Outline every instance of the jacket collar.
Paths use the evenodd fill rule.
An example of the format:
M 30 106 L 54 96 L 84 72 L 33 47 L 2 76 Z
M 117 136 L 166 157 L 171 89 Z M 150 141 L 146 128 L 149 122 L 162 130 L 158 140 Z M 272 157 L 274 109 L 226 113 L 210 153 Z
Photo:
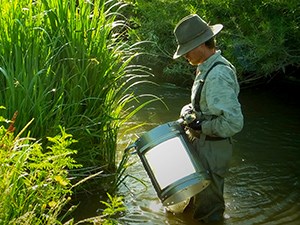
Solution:
M 201 75 L 202 75 L 206 73 L 214 63 L 215 62 L 217 61 L 221 54 L 221 50 L 217 50 L 216 53 L 215 53 L 204 62 L 202 64 L 198 65 L 198 72 L 199 70 Z

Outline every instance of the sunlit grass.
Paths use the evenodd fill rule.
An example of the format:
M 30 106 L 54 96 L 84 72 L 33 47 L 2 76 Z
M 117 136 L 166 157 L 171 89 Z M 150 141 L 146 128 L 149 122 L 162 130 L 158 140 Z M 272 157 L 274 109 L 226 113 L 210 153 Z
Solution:
M 0 196 L 0 224 L 10 224 L 15 225 L 22 224 L 47 225 L 62 224 L 66 225 L 77 224 L 95 223 L 100 224 L 115 224 L 117 220 L 113 218 L 114 215 L 126 209 L 121 196 L 111 196 L 108 192 L 109 202 L 102 201 L 98 202 L 106 205 L 102 215 L 80 221 L 76 221 L 70 216 L 78 208 L 71 203 L 74 188 L 102 173 L 103 170 L 88 176 L 76 183 L 72 184 L 69 172 L 73 169 L 77 169 L 82 166 L 76 163 L 72 156 L 78 151 L 71 149 L 71 146 L 78 141 L 73 139 L 72 135 L 67 133 L 64 128 L 60 127 L 60 134 L 53 137 L 47 137 L 51 144 L 45 147 L 34 138 L 29 136 L 25 137 L 21 137 L 21 133 L 15 134 L 15 115 L 10 121 L 0 116 L 0 190 L 2 194 Z M 23 131 L 29 126 L 25 126 L 22 130 Z M 3 111 L 5 107 L 0 107 Z
M 48 138 L 51 144 L 46 149 L 35 139 L 29 136 L 21 138 L 19 134 L 14 135 L 14 119 L 7 130 L 3 124 L 0 128 L 0 188 L 0 224 L 59 224 L 64 214 L 63 210 L 66 205 L 71 199 L 72 189 L 72 185 L 68 177 L 68 169 L 77 168 L 81 166 L 73 160 L 72 155 L 77 153 L 75 150 L 70 149 L 70 145 L 76 142 L 71 135 L 66 133 L 65 129 L 61 128 L 61 134 Z M 10 122 L 1 117 L 0 122 Z
M 86 166 L 105 164 L 109 167 L 115 167 L 115 155 L 118 130 L 122 123 L 132 115 L 132 111 L 126 109 L 126 105 L 135 99 L 129 87 L 138 84 L 137 80 L 143 80 L 147 75 L 146 68 L 134 64 L 133 60 L 139 55 L 139 44 L 129 45 L 126 39 L 126 31 L 129 29 L 120 11 L 125 5 L 115 0 L 105 1 L 85 1 L 41 0 L 37 1 L 25 0 L 11 1 L 5 0 L 1 2 L 0 15 L 0 104 L 7 107 L 6 117 L 10 117 L 15 111 L 19 111 L 18 124 L 22 127 L 34 117 L 34 121 L 30 126 L 31 134 L 36 137 L 42 138 L 56 134 L 60 125 L 64 127 L 79 140 L 77 159 Z

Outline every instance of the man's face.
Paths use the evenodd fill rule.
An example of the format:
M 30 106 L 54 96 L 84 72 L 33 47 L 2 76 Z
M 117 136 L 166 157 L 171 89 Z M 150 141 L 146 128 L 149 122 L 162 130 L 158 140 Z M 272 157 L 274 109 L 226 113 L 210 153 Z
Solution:
M 205 46 L 206 45 L 202 44 L 201 45 L 195 48 L 184 55 L 184 57 L 188 60 L 191 65 L 195 66 L 200 64 L 204 62 L 206 58 L 204 57 L 206 56 L 205 51 Z

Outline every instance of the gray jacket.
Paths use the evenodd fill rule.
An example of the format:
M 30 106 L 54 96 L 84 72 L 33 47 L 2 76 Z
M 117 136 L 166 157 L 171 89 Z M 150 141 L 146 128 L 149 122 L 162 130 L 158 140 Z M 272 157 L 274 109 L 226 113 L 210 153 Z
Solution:
M 239 104 L 238 95 L 240 90 L 236 75 L 236 71 L 233 65 L 221 55 L 221 51 L 217 51 L 217 52 L 200 65 L 198 67 L 198 73 L 193 84 L 191 98 L 191 102 L 193 102 L 195 98 L 196 92 L 199 87 L 199 82 L 205 76 L 206 72 L 211 70 L 206 78 L 202 89 L 200 101 L 200 108 L 202 113 L 201 117 L 205 120 L 202 123 L 202 133 L 209 136 L 230 137 L 239 132 L 240 132 L 243 127 L 243 116 L 240 103 Z M 228 65 L 218 64 L 210 70 L 213 64 L 218 61 L 223 62 Z

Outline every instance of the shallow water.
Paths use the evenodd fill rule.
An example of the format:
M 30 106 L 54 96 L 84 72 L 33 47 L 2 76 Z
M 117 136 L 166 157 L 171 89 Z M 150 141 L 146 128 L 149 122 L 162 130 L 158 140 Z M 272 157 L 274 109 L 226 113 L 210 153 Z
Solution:
M 243 131 L 234 137 L 235 145 L 233 157 L 230 170 L 225 182 L 225 200 L 226 204 L 225 221 L 221 224 L 288 224 L 292 225 L 300 224 L 300 107 L 293 93 L 282 89 L 264 87 L 259 89 L 242 90 L 240 96 L 245 118 L 245 125 Z M 188 214 L 173 214 L 165 210 L 158 198 L 138 157 L 134 154 L 131 159 L 136 162 L 128 171 L 130 175 L 143 179 L 146 183 L 146 187 L 136 179 L 128 178 L 120 189 L 119 194 L 124 194 L 128 209 L 126 213 L 120 220 L 124 224 L 132 225 L 137 224 L 145 224 L 196 225 L 202 224 L 194 220 Z M 174 86 L 162 86 L 158 87 L 152 86 L 139 91 L 148 91 L 162 97 L 169 109 L 159 102 L 150 105 L 137 114 L 127 126 L 131 127 L 144 122 L 148 124 L 121 137 L 120 146 L 124 146 L 130 142 L 134 142 L 138 136 L 161 124 L 177 119 L 181 107 L 189 101 L 189 90 L 182 89 Z
M 225 191 L 224 195 L 226 204 L 225 221 L 218 224 L 230 225 L 234 224 L 243 225 L 261 224 L 268 225 L 300 225 L 300 106 L 296 96 L 296 92 L 280 87 L 262 87 L 253 89 L 241 90 L 240 98 L 245 118 L 245 125 L 243 131 L 234 137 L 235 144 L 231 167 L 225 182 Z M 131 160 L 136 163 L 127 170 L 129 174 L 144 181 L 145 185 L 133 178 L 127 178 L 121 187 L 118 194 L 125 196 L 127 211 L 119 220 L 123 225 L 202 225 L 196 221 L 188 214 L 172 214 L 164 209 L 137 155 L 132 155 Z M 163 85 L 159 86 L 145 86 L 137 91 L 141 93 L 151 93 L 162 98 L 165 103 L 156 102 L 147 106 L 122 128 L 123 132 L 127 129 L 146 122 L 146 124 L 136 129 L 123 133 L 120 137 L 119 146 L 121 151 L 129 144 L 135 142 L 140 135 L 161 124 L 177 120 L 181 107 L 189 102 L 190 91 L 170 85 Z M 82 201 L 81 218 L 97 215 L 97 207 L 99 203 L 105 196 L 96 193 L 93 197 Z

